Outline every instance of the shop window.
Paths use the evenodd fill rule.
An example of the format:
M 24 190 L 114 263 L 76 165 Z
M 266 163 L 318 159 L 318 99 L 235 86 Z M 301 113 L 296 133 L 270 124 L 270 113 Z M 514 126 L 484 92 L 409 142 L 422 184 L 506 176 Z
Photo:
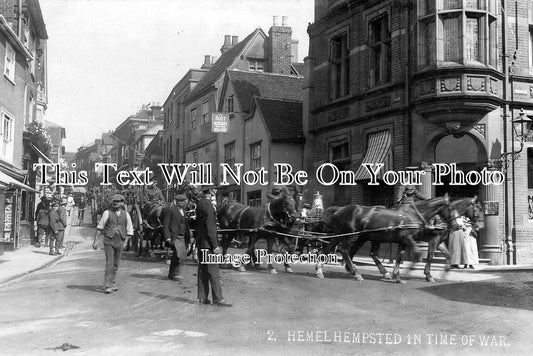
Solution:
M 388 83 L 391 79 L 391 38 L 388 14 L 386 14 L 376 19 L 373 19 L 369 24 L 370 62 L 369 60 L 370 84 L 371 87 Z
M 251 206 L 260 206 L 261 204 L 261 190 L 256 190 L 258 191 L 249 192 L 247 195 L 248 205 Z
M 349 94 L 349 55 L 348 36 L 347 32 L 345 32 L 332 38 L 330 42 L 330 61 L 331 65 L 330 82 L 330 99 L 333 100 L 345 96 Z

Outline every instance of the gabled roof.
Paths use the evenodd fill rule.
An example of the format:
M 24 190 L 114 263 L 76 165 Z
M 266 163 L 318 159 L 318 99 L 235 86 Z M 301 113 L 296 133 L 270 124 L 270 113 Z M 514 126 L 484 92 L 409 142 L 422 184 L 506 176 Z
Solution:
M 229 68 L 241 54 L 245 48 L 251 41 L 255 37 L 260 34 L 267 38 L 262 29 L 258 28 L 226 52 L 221 55 L 210 70 L 202 78 L 188 96 L 185 101 L 185 105 L 193 101 L 202 95 L 202 91 L 214 84 L 216 80 L 224 74 L 225 70 Z
M 296 101 L 292 101 L 255 97 L 255 109 L 260 111 L 264 120 L 265 125 L 269 133 L 272 141 L 303 141 L 302 110 L 302 102 Z
M 254 96 L 259 97 L 277 99 L 286 99 L 294 101 L 303 101 L 303 77 L 292 76 L 269 73 L 234 70 L 228 70 L 228 78 L 233 84 L 234 90 L 243 112 L 250 112 Z

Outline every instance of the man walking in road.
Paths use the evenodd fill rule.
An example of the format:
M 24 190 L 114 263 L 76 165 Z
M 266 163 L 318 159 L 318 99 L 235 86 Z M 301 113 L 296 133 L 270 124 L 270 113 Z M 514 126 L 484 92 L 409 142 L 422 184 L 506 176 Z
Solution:
M 59 242 L 60 234 L 64 228 L 64 227 L 61 221 L 59 210 L 59 201 L 53 201 L 52 208 L 49 213 L 50 234 L 49 243 L 49 255 L 60 255 L 59 250 L 60 246 Z
M 190 232 L 187 220 L 185 216 L 184 208 L 186 199 L 186 196 L 180 194 L 175 196 L 173 205 L 165 215 L 163 221 L 163 233 L 165 240 L 171 242 L 172 254 L 168 275 L 168 279 L 173 280 L 179 280 L 183 279 L 181 272 L 181 267 L 186 256 L 186 240 L 189 236 Z
M 223 299 L 218 264 L 209 262 L 205 260 L 207 254 L 221 254 L 221 249 L 218 245 L 216 220 L 215 211 L 212 204 L 211 197 L 212 193 L 210 189 L 204 189 L 202 195 L 197 191 L 193 193 L 193 199 L 197 200 L 196 205 L 197 231 L 199 263 L 198 266 L 198 298 L 200 304 L 211 304 L 208 298 L 209 292 L 209 287 L 211 284 L 212 296 L 214 305 L 226 307 L 230 307 L 233 305 Z
M 104 234 L 103 241 L 106 259 L 104 286 L 104 292 L 107 294 L 118 290 L 116 283 L 116 276 L 125 240 L 133 235 L 133 227 L 130 215 L 123 209 L 125 197 L 119 194 L 112 195 L 112 208 L 107 210 L 103 213 L 93 240 L 93 249 L 97 250 L 97 238 L 100 232 Z
M 59 216 L 58 227 L 58 232 L 56 237 L 57 239 L 57 254 L 60 254 L 59 249 L 63 247 L 65 230 L 67 228 L 68 222 L 67 224 L 68 219 L 67 204 L 68 203 L 66 198 L 62 198 L 60 205 L 57 210 L 58 216 Z

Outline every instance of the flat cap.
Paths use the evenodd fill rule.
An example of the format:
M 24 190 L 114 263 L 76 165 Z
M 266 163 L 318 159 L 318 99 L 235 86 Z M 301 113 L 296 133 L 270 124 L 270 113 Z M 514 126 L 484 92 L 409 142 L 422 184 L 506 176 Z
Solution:
M 119 194 L 114 194 L 112 197 L 112 201 L 124 201 L 125 199 L 123 195 Z
M 175 194 L 175 199 L 178 201 L 183 201 L 187 200 L 187 197 L 183 194 L 177 194 L 176 196 Z

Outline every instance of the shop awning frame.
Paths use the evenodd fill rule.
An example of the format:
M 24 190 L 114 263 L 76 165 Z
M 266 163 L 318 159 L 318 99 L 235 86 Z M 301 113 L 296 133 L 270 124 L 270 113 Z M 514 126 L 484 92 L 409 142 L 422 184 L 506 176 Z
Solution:
M 381 169 L 377 174 L 378 178 L 382 179 L 383 173 L 392 169 L 392 136 L 390 130 L 383 130 L 369 134 L 367 142 L 367 150 L 359 168 L 355 174 L 355 180 L 370 180 L 371 176 L 367 169 L 363 165 L 364 163 L 375 164 L 381 163 L 385 165 Z
M 49 158 L 40 150 L 32 143 L 31 146 L 34 151 L 45 161 L 47 162 L 45 163 L 51 163 L 49 164 L 55 163 Z
M 20 182 L 1 171 L 0 172 L 0 186 L 3 186 L 9 188 L 16 188 L 25 190 L 29 192 L 37 193 L 41 193 L 39 191 Z

